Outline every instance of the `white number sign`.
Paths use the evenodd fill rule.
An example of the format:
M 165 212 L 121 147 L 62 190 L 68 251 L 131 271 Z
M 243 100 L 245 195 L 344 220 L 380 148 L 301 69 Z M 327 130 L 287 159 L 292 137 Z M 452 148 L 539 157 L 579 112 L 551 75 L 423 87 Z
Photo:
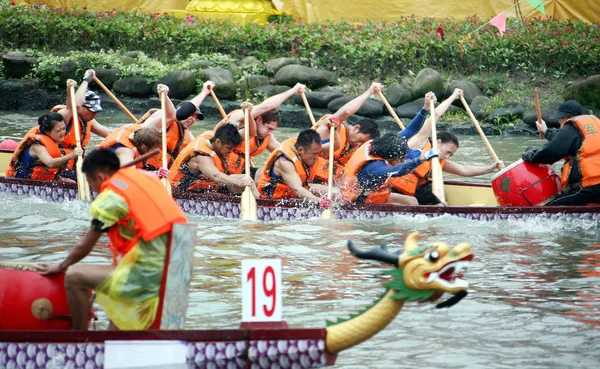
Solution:
M 282 298 L 281 259 L 262 259 L 258 260 L 242 260 L 242 321 L 247 322 L 270 322 L 282 320 Z

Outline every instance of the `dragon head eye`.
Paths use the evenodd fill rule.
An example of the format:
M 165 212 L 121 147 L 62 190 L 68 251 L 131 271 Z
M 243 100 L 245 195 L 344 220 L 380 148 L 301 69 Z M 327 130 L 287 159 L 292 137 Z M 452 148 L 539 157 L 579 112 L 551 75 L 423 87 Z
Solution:
M 431 251 L 424 256 L 424 259 L 428 261 L 433 263 L 437 261 L 439 259 L 439 255 L 440 256 L 438 251 Z

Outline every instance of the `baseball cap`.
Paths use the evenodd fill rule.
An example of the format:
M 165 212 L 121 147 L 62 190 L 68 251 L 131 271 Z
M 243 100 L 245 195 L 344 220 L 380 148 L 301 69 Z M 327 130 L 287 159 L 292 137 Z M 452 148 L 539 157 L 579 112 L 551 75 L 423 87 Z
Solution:
M 549 118 L 554 120 L 566 117 L 570 117 L 577 116 L 582 114 L 583 109 L 580 103 L 574 100 L 568 100 L 559 106 L 558 111 Z
M 176 119 L 179 121 L 185 120 L 194 114 L 197 114 L 197 120 L 204 120 L 204 115 L 201 111 L 199 107 L 197 108 L 194 104 L 189 101 L 184 101 L 177 105 L 176 115 Z
M 90 90 L 86 90 L 85 100 L 83 106 L 89 109 L 90 111 L 95 113 L 103 111 L 103 110 L 101 106 L 101 100 L 100 96 L 96 93 Z

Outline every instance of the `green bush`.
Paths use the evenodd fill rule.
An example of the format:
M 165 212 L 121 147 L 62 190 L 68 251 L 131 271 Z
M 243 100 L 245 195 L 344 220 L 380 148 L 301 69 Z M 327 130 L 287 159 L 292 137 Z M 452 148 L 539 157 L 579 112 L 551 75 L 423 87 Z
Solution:
M 558 76 L 569 74 L 589 75 L 600 72 L 600 25 L 581 22 L 534 19 L 520 23 L 516 20 L 509 21 L 507 33 L 501 38 L 494 27 L 487 26 L 473 33 L 484 21 L 474 17 L 459 21 L 447 19 L 440 20 L 405 17 L 394 23 L 368 22 L 362 24 L 346 22 L 307 24 L 287 20 L 276 23 L 240 25 L 216 20 L 199 21 L 190 16 L 184 19 L 161 14 L 126 13 L 114 10 L 107 12 L 90 12 L 84 9 L 51 9 L 44 5 L 11 5 L 8 1 L 0 0 L 0 46 L 2 50 L 33 49 L 56 53 L 65 53 L 70 51 L 139 50 L 151 57 L 166 63 L 178 60 L 178 55 L 218 53 L 236 58 L 252 55 L 262 60 L 285 56 L 306 59 L 311 66 L 337 71 L 342 76 L 366 78 L 394 79 L 427 66 L 443 71 L 467 74 L 478 72 L 501 72 L 519 69 Z M 447 36 L 443 41 L 435 32 L 441 25 Z

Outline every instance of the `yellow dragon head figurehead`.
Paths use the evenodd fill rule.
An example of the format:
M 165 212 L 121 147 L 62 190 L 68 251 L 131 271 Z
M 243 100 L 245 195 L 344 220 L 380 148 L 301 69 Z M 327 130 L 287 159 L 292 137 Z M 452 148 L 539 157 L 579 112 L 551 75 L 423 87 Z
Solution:
M 392 281 L 385 283 L 385 287 L 395 291 L 393 298 L 409 301 L 434 301 L 444 293 L 450 293 L 455 295 L 448 300 L 437 305 L 440 308 L 454 305 L 467 295 L 468 282 L 463 279 L 463 274 L 467 269 L 473 257 L 468 244 L 462 243 L 450 249 L 448 245 L 442 242 L 437 242 L 424 246 L 418 246 L 416 240 L 420 234 L 416 232 L 409 235 L 405 242 L 405 247 L 402 254 L 390 253 L 385 246 L 378 247 L 366 252 L 358 250 L 355 246 L 349 246 L 352 254 L 360 258 L 383 261 L 398 267 L 385 273 L 395 277 Z

